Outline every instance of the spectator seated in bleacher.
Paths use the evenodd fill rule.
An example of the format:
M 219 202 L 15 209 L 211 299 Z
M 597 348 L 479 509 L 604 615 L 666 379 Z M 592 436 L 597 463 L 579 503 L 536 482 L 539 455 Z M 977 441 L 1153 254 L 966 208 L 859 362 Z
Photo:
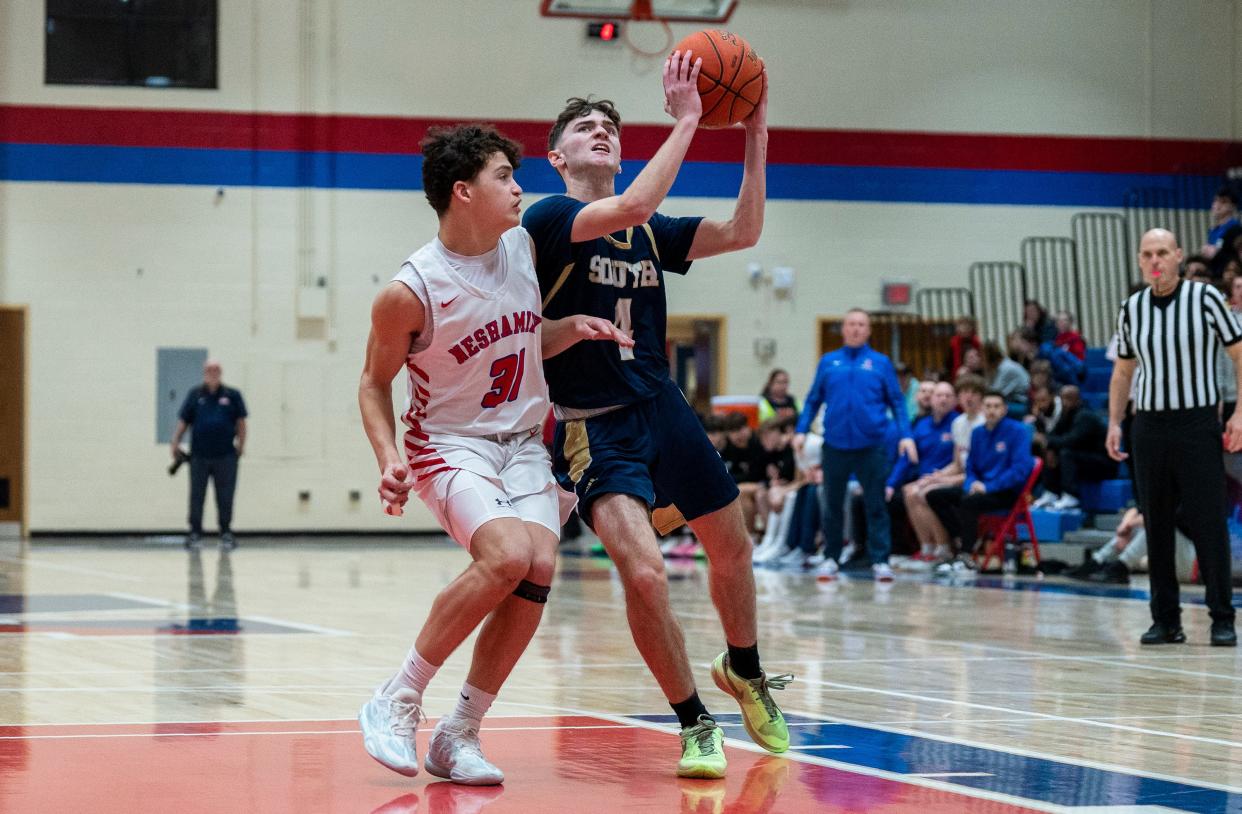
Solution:
M 954 441 L 952 431 L 952 423 L 960 414 L 956 409 L 957 395 L 953 386 L 947 382 L 934 383 L 930 413 L 917 421 L 911 430 L 918 453 L 918 463 L 913 463 L 905 456 L 898 457 L 886 484 L 886 499 L 889 504 L 890 525 L 893 533 L 894 551 L 901 555 L 915 554 L 918 548 L 905 507 L 905 487 L 949 467 L 953 463 Z M 908 547 L 898 547 L 897 540 L 911 539 L 915 544 Z
M 779 418 L 792 418 L 796 419 L 801 411 L 801 406 L 796 398 L 790 391 L 790 376 L 785 370 L 777 368 L 771 371 L 766 384 L 761 394 L 758 409 L 758 419 L 760 423 L 774 417 Z
M 937 573 L 951 573 L 974 569 L 964 557 L 975 552 L 978 532 L 978 520 L 984 513 L 1011 510 L 1033 467 L 1030 430 L 1020 422 L 1007 416 L 1007 405 L 1003 395 L 996 391 L 989 391 L 983 398 L 984 425 L 976 428 L 972 434 L 965 469 L 965 478 L 961 488 L 944 488 L 931 491 L 927 496 L 928 503 L 953 538 L 960 540 L 959 550 L 964 556 L 952 563 L 945 563 L 937 568 Z
M 1081 565 L 1066 572 L 1066 576 L 1075 579 L 1108 584 L 1128 584 L 1132 573 L 1147 571 L 1147 541 L 1143 515 L 1137 507 L 1131 507 L 1126 511 L 1111 540 L 1085 557 Z M 1182 530 L 1183 520 L 1179 513 L 1177 524 L 1175 556 L 1180 580 L 1192 575 L 1196 553 L 1194 545 Z
M 752 560 L 756 564 L 777 562 L 791 556 L 792 552 L 799 552 L 798 563 L 799 568 L 822 563 L 822 555 L 817 554 L 822 538 L 819 486 L 822 482 L 821 456 L 823 439 L 818 434 L 807 433 L 801 452 L 795 453 L 795 477 L 788 485 L 781 506 L 770 513 L 763 538 L 753 553 Z
M 1229 185 L 1220 188 L 1214 196 L 1210 210 L 1211 226 L 1207 234 L 1205 243 L 1200 250 L 1200 254 L 1211 260 L 1229 245 L 1226 238 L 1231 229 L 1237 228 L 1241 229 L 1238 218 L 1238 195 Z
M 1055 325 L 1049 317 L 1046 309 L 1036 300 L 1030 299 L 1024 301 L 1022 330 L 1030 333 L 1031 340 L 1036 348 L 1042 343 L 1055 339 L 1057 330 Z
M 1190 280 L 1208 283 L 1213 283 L 1213 276 L 1211 270 L 1211 265 L 1209 259 L 1202 255 L 1193 255 L 1185 259 L 1183 266 L 1183 277 Z
M 929 408 L 931 390 L 935 382 L 930 380 L 921 381 L 915 378 L 909 367 L 903 362 L 897 362 L 895 366 L 899 387 L 905 399 L 908 419 L 912 422 L 926 413 Z
M 945 360 L 945 369 L 950 377 L 950 382 L 955 381 L 958 370 L 966 364 L 966 351 L 969 347 L 981 352 L 981 341 L 977 334 L 977 324 L 973 317 L 963 316 L 957 319 L 955 326 L 955 334 L 950 340 Z
M 761 423 L 758 433 L 759 442 L 766 455 L 764 504 L 762 508 L 767 513 L 781 511 L 787 494 L 791 492 L 796 479 L 797 469 L 795 455 L 792 445 L 793 428 L 796 421 L 796 416 L 770 418 Z
M 982 377 L 986 378 L 984 356 L 980 349 L 971 346 L 966 348 L 963 354 L 963 360 L 961 365 L 950 373 L 953 381 L 962 376 L 969 375 Z
M 1045 508 L 1055 511 L 1070 511 L 1080 507 L 1080 482 L 1109 480 L 1117 476 L 1117 463 L 1108 456 L 1105 447 L 1107 424 L 1104 418 L 1083 404 L 1079 389 L 1071 385 L 1061 389 L 1062 412 L 1056 425 L 1042 439 L 1044 466 L 1041 477 L 1046 492 L 1034 503 L 1033 508 Z
M 954 446 L 953 457 L 949 464 L 908 484 L 903 487 L 903 501 L 905 509 L 920 546 L 920 551 L 902 565 L 905 570 L 926 570 L 938 563 L 951 560 L 953 555 L 949 533 L 945 525 L 928 504 L 928 495 L 938 489 L 960 489 L 965 477 L 965 463 L 974 429 L 983 425 L 982 400 L 986 389 L 983 380 L 976 376 L 963 376 L 956 383 L 957 406 L 961 413 L 950 423 Z
M 1053 379 L 1059 385 L 1080 384 L 1086 374 L 1086 342 L 1075 327 L 1073 315 L 1066 311 L 1061 311 L 1057 316 L 1056 324 L 1058 333 L 1053 341 L 1041 343 L 1039 347 L 1039 357 L 1046 359 L 1051 363 Z
M 1052 432 L 1060 418 L 1063 407 L 1060 397 L 1053 394 L 1050 386 L 1046 383 L 1033 384 L 1031 390 L 1031 409 L 1029 414 L 1023 417 L 1023 422 L 1030 426 L 1037 439 Z
M 1002 394 L 1008 405 L 1008 412 L 1019 418 L 1027 412 L 1030 382 L 1030 376 L 1026 369 L 1018 362 L 1004 354 L 995 342 L 989 341 L 984 346 L 984 358 L 989 388 Z
M 756 434 L 750 428 L 745 417 L 739 413 L 727 413 L 723 418 L 723 426 L 727 440 L 721 455 L 727 469 L 739 488 L 741 505 L 747 529 L 754 533 L 757 514 L 763 503 L 763 493 L 766 485 L 768 456 Z

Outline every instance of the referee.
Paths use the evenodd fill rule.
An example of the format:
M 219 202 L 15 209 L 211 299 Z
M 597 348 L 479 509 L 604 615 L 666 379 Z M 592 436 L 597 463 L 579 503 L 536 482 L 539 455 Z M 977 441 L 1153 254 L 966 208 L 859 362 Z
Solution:
M 1110 385 L 1107 451 L 1118 462 L 1129 456 L 1121 451 L 1121 428 L 1135 371 L 1138 376 L 1132 437 L 1138 502 L 1146 520 L 1153 625 L 1139 640 L 1145 645 L 1186 642 L 1180 619 L 1179 587 L 1175 564 L 1175 515 L 1180 507 L 1183 527 L 1194 543 L 1212 622 L 1210 636 L 1212 646 L 1237 646 L 1231 598 L 1231 555 L 1226 519 L 1225 484 L 1215 363 L 1221 344 L 1242 374 L 1242 329 L 1216 289 L 1207 284 L 1178 278 L 1183 255 L 1173 232 L 1155 228 L 1143 234 L 1137 258 L 1146 287 L 1125 299 L 1118 318 L 1118 355 Z M 1226 443 L 1230 452 L 1242 448 L 1242 415 L 1235 411 L 1228 419 Z

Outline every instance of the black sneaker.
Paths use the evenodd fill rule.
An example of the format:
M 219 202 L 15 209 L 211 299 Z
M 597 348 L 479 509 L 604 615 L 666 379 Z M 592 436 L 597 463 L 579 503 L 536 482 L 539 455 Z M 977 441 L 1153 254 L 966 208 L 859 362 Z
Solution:
M 1107 563 L 1099 570 L 1089 576 L 1088 581 L 1107 584 L 1130 584 L 1130 573 L 1127 566 L 1119 561 L 1112 561 Z
M 1154 645 L 1172 643 L 1183 643 L 1187 640 L 1181 625 L 1166 625 L 1162 623 L 1155 623 L 1140 638 L 1140 644 L 1145 645 Z
M 1212 646 L 1237 647 L 1237 637 L 1233 621 L 1213 621 L 1210 634 L 1210 641 Z
M 202 540 L 201 533 L 196 532 L 192 532 L 185 537 L 184 542 L 184 547 L 188 550 L 198 550 L 201 548 Z
M 1093 576 L 1101 571 L 1103 566 L 1099 563 L 1088 553 L 1081 564 L 1065 572 L 1065 576 L 1077 580 L 1090 580 Z
M 220 538 L 219 549 L 229 551 L 234 550 L 237 546 L 237 542 L 235 536 L 230 532 L 226 531 L 221 533 Z

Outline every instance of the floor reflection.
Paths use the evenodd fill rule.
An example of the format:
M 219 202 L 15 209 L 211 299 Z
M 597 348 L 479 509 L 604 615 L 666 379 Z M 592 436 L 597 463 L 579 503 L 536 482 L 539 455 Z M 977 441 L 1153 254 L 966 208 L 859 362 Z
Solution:
M 230 717 L 218 708 L 242 704 L 244 696 L 244 640 L 238 636 L 245 628 L 239 621 L 238 604 L 234 586 L 232 553 L 221 549 L 216 562 L 214 587 L 209 596 L 202 551 L 187 551 L 187 580 L 186 619 L 160 627 L 159 632 L 167 635 L 157 637 L 154 644 L 155 660 L 156 705 L 159 719 L 172 721 L 201 720 L 211 716 Z

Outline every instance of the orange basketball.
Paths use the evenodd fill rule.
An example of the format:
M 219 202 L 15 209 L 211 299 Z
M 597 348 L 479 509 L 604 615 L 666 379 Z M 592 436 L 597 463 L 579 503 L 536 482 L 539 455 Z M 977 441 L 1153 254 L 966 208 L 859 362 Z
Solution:
M 702 101 L 703 111 L 700 126 L 706 128 L 724 128 L 737 123 L 748 117 L 762 95 L 764 62 L 744 39 L 727 31 L 709 28 L 689 35 L 675 47 L 675 51 L 691 51 L 693 57 L 703 59 L 698 80 L 698 88 Z

